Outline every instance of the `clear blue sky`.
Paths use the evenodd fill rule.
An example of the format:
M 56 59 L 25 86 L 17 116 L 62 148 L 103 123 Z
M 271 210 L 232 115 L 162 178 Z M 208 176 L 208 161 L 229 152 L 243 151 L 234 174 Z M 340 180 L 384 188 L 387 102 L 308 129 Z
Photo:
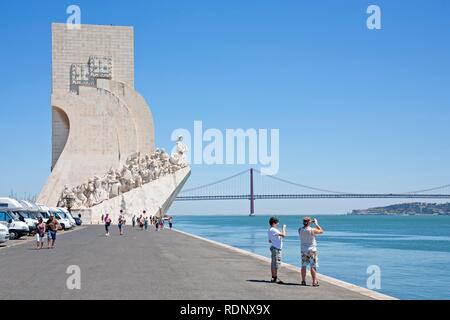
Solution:
M 170 149 L 170 133 L 177 128 L 192 129 L 194 120 L 202 120 L 207 128 L 279 128 L 281 137 L 281 165 L 279 175 L 302 183 L 325 188 L 358 192 L 400 192 L 450 183 L 450 124 L 450 2 L 445 0 L 423 1 L 349 1 L 101 1 L 19 1 L 0 1 L 1 75 L 0 80 L 1 158 L 0 195 L 6 196 L 13 190 L 20 195 L 38 193 L 48 177 L 51 158 L 51 111 L 50 107 L 51 61 L 51 22 L 66 22 L 68 4 L 78 4 L 82 11 L 82 23 L 97 24 L 131 25 L 135 27 L 135 49 L 136 89 L 149 101 L 155 118 L 157 145 Z M 300 213 L 308 211 L 316 213 L 344 212 L 349 209 L 391 203 L 387 201 L 334 201 L 259 202 L 258 212 Z M 177 203 L 172 211 L 190 213 L 247 212 L 248 203 Z M 240 166 L 194 166 L 189 186 L 201 184 L 243 170 Z M 382 11 L 382 30 L 370 31 L 366 26 L 368 4 L 378 4 Z

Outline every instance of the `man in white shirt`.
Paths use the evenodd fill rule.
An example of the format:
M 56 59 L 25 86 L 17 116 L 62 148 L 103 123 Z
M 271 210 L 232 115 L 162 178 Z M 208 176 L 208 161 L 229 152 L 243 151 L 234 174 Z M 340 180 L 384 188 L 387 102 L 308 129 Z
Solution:
M 301 242 L 301 263 L 302 267 L 301 271 L 302 281 L 301 285 L 306 286 L 306 279 L 307 267 L 309 266 L 311 271 L 312 283 L 313 287 L 318 287 L 317 275 L 318 261 L 317 248 L 316 235 L 323 234 L 324 230 L 319 226 L 317 219 L 314 219 L 312 222 L 310 217 L 305 217 L 303 220 L 303 227 L 299 229 L 299 235 Z M 313 222 L 316 228 L 310 227 Z
M 280 284 L 284 283 L 278 278 L 278 270 L 281 264 L 281 254 L 283 243 L 283 238 L 286 237 L 286 225 L 282 225 L 282 229 L 281 233 L 278 229 L 279 221 L 276 217 L 270 217 L 269 223 L 271 227 L 268 231 L 268 240 L 271 245 L 270 249 L 272 262 L 271 263 L 271 268 L 272 278 L 271 282 Z

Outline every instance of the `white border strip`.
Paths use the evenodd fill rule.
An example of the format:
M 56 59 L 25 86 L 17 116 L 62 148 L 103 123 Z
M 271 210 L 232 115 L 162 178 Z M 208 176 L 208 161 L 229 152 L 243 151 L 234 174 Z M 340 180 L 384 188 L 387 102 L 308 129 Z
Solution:
M 327 276 L 321 274 L 317 275 L 320 280 L 339 287 L 352 291 L 371 298 L 377 300 L 398 300 L 397 298 L 390 296 L 371 290 L 346 282 Z M 202 240 L 217 246 L 254 258 L 267 263 L 271 262 L 269 258 L 256 254 L 228 245 L 212 240 L 195 235 L 176 229 L 171 230 L 190 237 L 197 239 Z M 301 271 L 301 268 L 290 264 L 284 263 L 282 265 L 286 268 L 292 271 L 299 272 Z

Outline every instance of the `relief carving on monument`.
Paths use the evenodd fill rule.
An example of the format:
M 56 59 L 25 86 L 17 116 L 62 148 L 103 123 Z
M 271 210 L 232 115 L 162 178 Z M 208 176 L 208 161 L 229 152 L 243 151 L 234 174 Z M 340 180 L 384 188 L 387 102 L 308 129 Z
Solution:
M 158 179 L 163 176 L 175 173 L 175 172 L 188 166 L 186 155 L 187 151 L 187 146 L 182 143 L 183 138 L 179 136 L 176 141 L 176 147 L 174 152 L 171 156 L 163 149 L 156 149 L 152 154 L 141 157 L 139 153 L 131 155 L 120 170 L 114 170 L 112 167 L 104 176 L 100 177 L 96 176 L 91 178 L 84 184 L 70 188 L 66 185 L 60 196 L 57 207 L 68 207 L 68 201 L 72 201 L 71 206 L 72 209 L 83 209 L 90 208 L 103 202 L 140 187 L 145 184 Z

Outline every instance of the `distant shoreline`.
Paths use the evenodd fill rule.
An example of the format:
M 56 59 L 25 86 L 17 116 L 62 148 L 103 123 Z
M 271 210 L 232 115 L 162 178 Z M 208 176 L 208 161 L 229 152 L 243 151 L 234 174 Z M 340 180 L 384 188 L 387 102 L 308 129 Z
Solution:
M 347 215 L 371 215 L 394 216 L 450 216 L 450 203 L 444 203 L 440 204 L 432 203 L 417 203 L 408 203 L 392 205 L 384 207 L 380 207 L 358 210 L 354 210 Z
M 450 214 L 412 214 L 414 213 L 409 214 L 391 213 L 351 213 L 353 212 L 345 214 L 348 216 L 450 216 Z

